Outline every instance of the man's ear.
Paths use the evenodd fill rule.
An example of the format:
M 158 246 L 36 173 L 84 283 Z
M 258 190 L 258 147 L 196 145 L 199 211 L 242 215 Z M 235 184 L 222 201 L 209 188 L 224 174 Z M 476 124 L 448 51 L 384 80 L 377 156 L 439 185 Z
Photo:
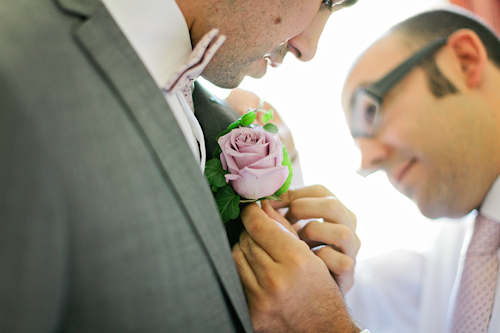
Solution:
M 460 63 L 462 73 L 466 83 L 470 87 L 474 87 L 481 84 L 488 59 L 485 47 L 478 35 L 473 31 L 469 29 L 460 29 L 453 33 L 448 39 L 448 44 L 451 48 Z

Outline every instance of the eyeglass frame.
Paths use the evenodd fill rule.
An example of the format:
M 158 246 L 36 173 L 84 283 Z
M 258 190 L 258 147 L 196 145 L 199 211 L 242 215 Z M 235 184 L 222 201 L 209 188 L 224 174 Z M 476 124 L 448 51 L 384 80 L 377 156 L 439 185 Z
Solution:
M 367 86 L 361 86 L 357 88 L 351 100 L 351 121 L 350 126 L 351 134 L 354 138 L 361 137 L 369 138 L 374 136 L 380 126 L 382 118 L 382 101 L 386 94 L 418 65 L 447 43 L 448 37 L 442 37 L 431 42 L 397 66 L 381 79 Z M 355 124 L 360 122 L 354 118 L 365 116 L 365 113 L 356 112 L 356 105 L 361 102 L 367 102 L 376 107 L 372 124 L 363 128 L 365 129 L 355 128 Z

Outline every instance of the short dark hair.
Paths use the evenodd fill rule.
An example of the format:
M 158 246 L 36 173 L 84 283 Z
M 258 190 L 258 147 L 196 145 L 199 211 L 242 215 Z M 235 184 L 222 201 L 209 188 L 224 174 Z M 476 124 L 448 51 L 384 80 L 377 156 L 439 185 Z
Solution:
M 500 69 L 500 40 L 496 33 L 489 27 L 485 21 L 469 12 L 458 8 L 452 9 L 442 9 L 429 11 L 418 14 L 403 21 L 391 28 L 390 33 L 399 33 L 409 38 L 409 42 L 416 44 L 415 47 L 419 47 L 438 38 L 447 37 L 457 30 L 465 28 L 474 31 L 481 40 L 485 47 L 488 58 L 493 62 L 496 67 Z M 437 97 L 442 97 L 449 93 L 455 93 L 459 91 L 456 88 L 439 70 L 435 62 L 435 58 L 431 57 L 425 61 L 421 65 L 427 73 L 431 91 Z

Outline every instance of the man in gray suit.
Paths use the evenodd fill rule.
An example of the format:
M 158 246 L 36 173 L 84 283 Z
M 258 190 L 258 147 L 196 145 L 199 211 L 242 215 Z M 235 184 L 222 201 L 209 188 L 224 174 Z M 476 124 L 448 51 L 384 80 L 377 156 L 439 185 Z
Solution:
M 360 332 L 348 315 L 328 268 L 339 276 L 353 268 L 348 265 L 339 268 L 327 260 L 329 252 L 316 256 L 299 240 L 282 231 L 261 208 L 251 206 L 242 217 L 249 232 L 243 235 L 241 249 L 248 250 L 253 239 L 263 248 L 286 251 L 292 258 L 282 261 L 288 286 L 267 294 L 281 301 L 266 304 L 281 312 L 282 317 L 268 316 L 258 297 L 250 295 L 249 274 L 243 280 L 250 302 L 249 309 L 216 205 L 171 102 L 160 89 L 163 69 L 156 65 L 175 63 L 173 50 L 162 50 L 162 39 L 170 30 L 155 29 L 182 16 L 184 23 L 176 24 L 193 45 L 214 26 L 229 38 L 206 69 L 205 76 L 219 86 L 235 87 L 245 75 L 263 76 L 267 59 L 277 65 L 288 50 L 306 61 L 313 57 L 319 35 L 329 15 L 331 2 L 318 0 L 260 1 L 167 0 L 146 2 L 134 12 L 120 12 L 135 1 L 63 0 L 0 0 L 0 332 L 249 332 L 253 330 L 251 319 L 265 318 L 269 330 L 301 329 L 292 321 L 300 318 L 309 331 L 318 331 L 313 314 L 322 314 L 321 327 L 333 331 Z M 234 117 L 223 103 L 201 90 L 193 95 L 206 138 L 213 138 Z M 338 242 L 337 250 L 341 257 L 352 257 L 357 250 L 353 234 L 347 243 Z M 304 196 L 313 197 L 318 194 L 296 192 L 283 201 L 287 205 Z M 183 15 L 155 9 L 164 5 Z M 276 229 L 266 236 L 262 227 Z M 236 255 L 240 268 L 245 263 Z M 136 35 L 144 27 L 145 35 Z M 158 34 L 160 42 L 151 42 Z M 267 214 L 274 214 L 267 204 Z

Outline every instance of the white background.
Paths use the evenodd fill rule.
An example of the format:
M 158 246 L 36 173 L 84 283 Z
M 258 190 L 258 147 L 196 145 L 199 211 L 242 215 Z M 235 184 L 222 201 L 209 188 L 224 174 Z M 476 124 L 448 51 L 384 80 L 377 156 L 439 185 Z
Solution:
M 425 0 L 413 1 L 391 0 L 360 0 L 354 6 L 334 13 L 328 22 L 321 38 L 316 56 L 311 62 L 302 63 L 289 54 L 280 68 L 276 69 L 269 68 L 267 75 L 261 80 L 246 78 L 240 87 L 254 92 L 272 104 L 292 130 L 299 153 L 306 185 L 319 183 L 328 187 L 358 218 L 358 234 L 363 242 L 358 258 L 363 259 L 397 248 L 424 250 L 432 240 L 440 223 L 431 221 L 422 216 L 414 204 L 394 189 L 381 171 L 364 179 L 356 173 L 360 160 L 359 153 L 349 134 L 340 105 L 340 95 L 343 83 L 351 65 L 360 53 L 395 23 L 417 12 L 446 4 L 446 0 Z M 206 87 L 221 98 L 225 98 L 230 91 L 217 88 L 200 78 Z

